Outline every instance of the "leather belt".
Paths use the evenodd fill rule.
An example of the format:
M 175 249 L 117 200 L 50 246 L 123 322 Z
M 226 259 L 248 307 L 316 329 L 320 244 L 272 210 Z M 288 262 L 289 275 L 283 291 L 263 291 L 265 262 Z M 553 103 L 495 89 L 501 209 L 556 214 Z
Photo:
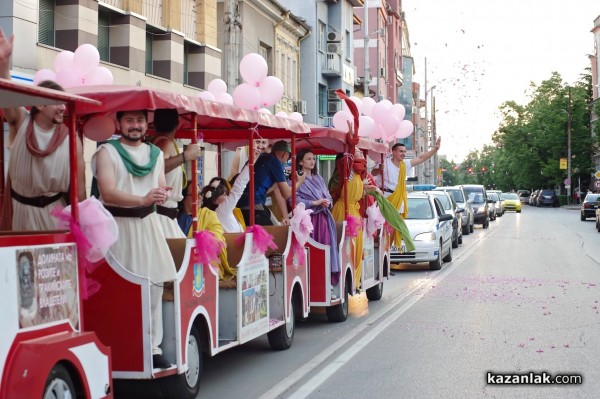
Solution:
M 156 212 L 161 215 L 171 218 L 169 219 L 176 219 L 179 211 L 178 208 L 171 208 L 158 205 L 156 207 Z
M 58 193 L 52 196 L 48 196 L 26 197 L 21 195 L 16 192 L 11 188 L 11 197 L 23 204 L 40 208 L 44 208 L 44 207 L 57 201 L 67 195 L 67 193 Z
M 150 214 L 156 211 L 156 206 L 152 205 L 144 207 L 123 207 L 111 206 L 105 205 L 105 208 L 115 217 L 123 217 L 140 218 L 144 218 Z

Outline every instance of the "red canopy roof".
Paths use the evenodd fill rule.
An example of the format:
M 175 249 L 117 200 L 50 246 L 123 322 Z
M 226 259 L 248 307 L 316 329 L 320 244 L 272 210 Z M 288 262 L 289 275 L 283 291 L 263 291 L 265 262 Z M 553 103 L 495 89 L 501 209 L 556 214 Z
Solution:
M 166 108 L 177 109 L 182 118 L 183 123 L 182 128 L 189 128 L 192 114 L 197 114 L 198 129 L 203 135 L 204 141 L 212 143 L 230 143 L 237 142 L 241 145 L 246 144 L 249 137 L 248 129 L 257 127 L 259 136 L 271 139 L 290 138 L 293 133 L 307 135 L 311 129 L 304 123 L 289 119 L 245 109 L 232 105 L 204 100 L 198 97 L 180 94 L 162 90 L 136 86 L 104 85 L 106 86 L 86 86 L 69 89 L 68 91 L 75 94 L 102 102 L 103 106 L 99 108 L 90 106 L 86 104 L 78 104 L 76 110 L 79 117 L 89 117 L 100 114 L 114 116 L 117 111 L 136 110 L 144 109 L 150 111 L 160 108 Z
M 328 153 L 333 154 L 347 151 L 348 146 L 346 143 L 346 138 L 347 132 L 340 131 L 333 128 L 311 125 L 311 135 L 297 139 L 296 144 L 297 150 L 304 149 L 313 149 L 321 153 Z M 389 151 L 388 146 L 384 143 L 374 141 L 364 138 L 360 138 L 357 147 L 362 150 L 367 151 L 368 156 L 376 162 L 381 162 L 381 154 L 387 155 Z

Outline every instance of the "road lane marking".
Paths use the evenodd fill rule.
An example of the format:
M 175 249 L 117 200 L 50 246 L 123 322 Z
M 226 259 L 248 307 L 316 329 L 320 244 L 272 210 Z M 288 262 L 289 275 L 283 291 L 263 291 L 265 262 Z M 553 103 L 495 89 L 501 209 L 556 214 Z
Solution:
M 429 280 L 425 280 L 406 293 L 395 298 L 391 302 L 378 312 L 331 345 L 326 349 L 260 396 L 259 399 L 270 399 L 279 397 L 324 363 L 339 350 L 367 329 L 372 329 L 349 348 L 344 351 L 315 375 L 303 384 L 288 397 L 295 399 L 301 399 L 307 397 L 324 382 L 336 372 L 372 341 L 391 324 L 421 299 L 432 287 L 440 282 L 465 260 L 473 252 L 483 243 L 483 239 L 497 230 L 493 229 L 473 242 L 471 246 L 460 254 L 458 258 L 449 265 L 441 270 L 431 274 Z M 373 324 L 386 315 L 382 322 L 373 328 Z M 406 303 L 399 307 L 397 306 L 406 299 Z

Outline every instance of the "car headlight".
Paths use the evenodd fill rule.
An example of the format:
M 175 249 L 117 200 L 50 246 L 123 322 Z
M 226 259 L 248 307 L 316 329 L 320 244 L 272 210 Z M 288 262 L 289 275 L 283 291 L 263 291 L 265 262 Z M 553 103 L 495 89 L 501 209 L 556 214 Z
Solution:
M 480 206 L 477 210 L 477 213 L 485 213 L 485 211 L 486 211 L 484 206 L 481 207 Z
M 414 241 L 435 241 L 436 239 L 436 237 L 434 233 L 432 232 L 428 232 L 426 233 L 422 233 L 415 236 Z

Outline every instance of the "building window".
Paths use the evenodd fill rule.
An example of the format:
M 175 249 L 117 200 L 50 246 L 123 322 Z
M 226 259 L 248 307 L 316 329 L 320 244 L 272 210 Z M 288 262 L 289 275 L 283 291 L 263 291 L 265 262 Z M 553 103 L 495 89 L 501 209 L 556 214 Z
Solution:
M 297 89 L 299 84 L 297 76 L 298 76 L 297 62 L 294 58 L 292 68 L 292 98 L 296 100 L 300 99 L 299 98 Z
M 190 55 L 190 43 L 186 41 L 184 41 L 184 49 L 183 70 L 183 84 L 188 85 L 189 83 L 189 75 L 188 77 L 189 69 L 189 62 L 188 58 Z
M 153 73 L 153 58 L 152 54 L 153 46 L 153 34 L 149 31 L 147 29 L 146 34 L 145 59 L 145 71 L 148 75 Z
M 102 7 L 99 7 L 98 14 L 98 49 L 100 56 L 100 60 L 110 62 L 110 11 Z
M 318 50 L 322 52 L 325 52 L 326 48 L 326 27 L 324 23 L 320 21 L 319 21 L 318 42 Z
M 346 58 L 351 59 L 352 51 L 352 46 L 350 33 L 347 29 L 345 32 L 345 56 Z
M 325 85 L 323 85 L 319 84 L 318 103 L 318 108 L 319 116 L 322 117 L 326 117 L 327 115 L 327 89 Z
M 55 0 L 39 0 L 39 13 L 38 36 L 38 43 L 51 46 L 55 46 Z
M 272 72 L 271 60 L 270 59 L 271 51 L 271 47 L 268 46 L 263 43 L 260 43 L 259 48 L 259 55 L 260 55 L 266 60 L 268 67 L 268 73 Z

